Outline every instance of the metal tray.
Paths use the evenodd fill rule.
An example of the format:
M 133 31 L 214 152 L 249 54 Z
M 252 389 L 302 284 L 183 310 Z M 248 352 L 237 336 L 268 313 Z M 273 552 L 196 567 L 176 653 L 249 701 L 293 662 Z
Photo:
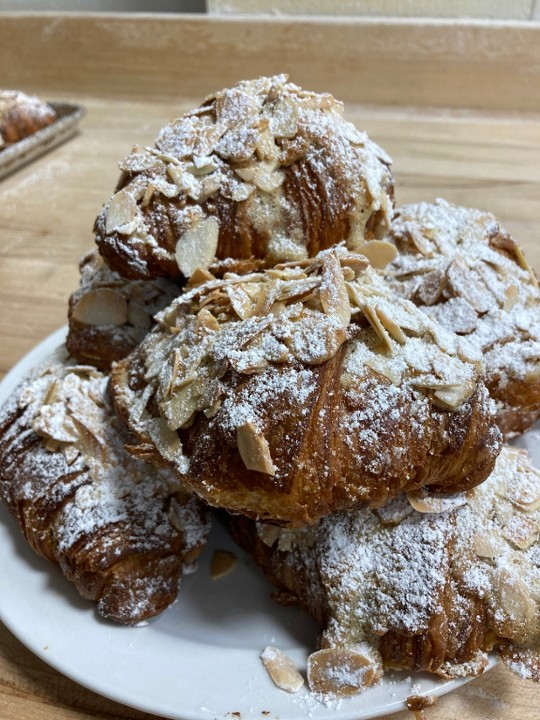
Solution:
M 0 179 L 1 179 L 67 140 L 76 133 L 78 123 L 85 113 L 84 108 L 78 104 L 63 102 L 50 102 L 49 104 L 55 111 L 58 119 L 50 125 L 15 143 L 0 150 Z

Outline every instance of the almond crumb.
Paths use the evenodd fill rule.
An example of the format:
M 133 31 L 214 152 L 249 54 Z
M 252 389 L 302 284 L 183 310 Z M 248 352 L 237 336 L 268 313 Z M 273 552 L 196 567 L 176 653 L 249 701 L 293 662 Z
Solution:
M 237 563 L 237 559 L 233 552 L 222 550 L 216 550 L 213 555 L 211 562 L 210 572 L 212 579 L 218 579 L 227 575 L 233 570 Z
M 304 683 L 304 679 L 290 658 L 276 647 L 271 646 L 267 646 L 261 654 L 262 661 L 274 683 L 281 689 L 291 693 L 298 692 Z

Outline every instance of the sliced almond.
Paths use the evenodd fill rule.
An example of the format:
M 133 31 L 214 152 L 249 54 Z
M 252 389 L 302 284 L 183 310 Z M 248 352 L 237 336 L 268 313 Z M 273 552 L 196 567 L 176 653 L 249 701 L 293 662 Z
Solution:
M 506 288 L 505 292 L 505 296 L 503 306 L 503 311 L 510 311 L 515 305 L 519 297 L 519 290 L 517 286 L 513 284 Z
M 491 535 L 483 533 L 476 536 L 474 540 L 474 549 L 479 558 L 493 559 L 497 557 L 501 554 L 501 550 L 500 543 Z
M 516 256 L 518 262 L 521 268 L 529 272 L 536 286 L 538 286 L 538 282 L 534 272 L 526 258 L 521 247 L 516 243 L 514 247 L 514 252 Z
M 257 427 L 252 422 L 248 421 L 237 428 L 237 443 L 239 452 L 246 467 L 249 469 L 273 476 L 277 473 L 272 460 L 269 446 L 267 440 Z
M 511 517 L 504 527 L 502 533 L 504 537 L 516 547 L 522 550 L 526 550 L 538 541 L 540 529 L 538 522 L 534 519 L 524 513 L 511 516 Z
M 493 629 L 502 637 L 522 642 L 532 633 L 537 631 L 537 607 L 532 596 L 531 591 L 524 580 L 518 575 L 517 570 L 498 567 L 494 575 L 490 603 L 492 607 Z
M 96 288 L 85 293 L 80 299 L 72 310 L 71 317 L 75 321 L 85 325 L 94 326 L 107 326 L 109 325 L 120 326 L 126 323 L 128 319 L 128 309 L 126 300 L 123 295 L 111 288 Z
M 472 395 L 476 387 L 475 382 L 472 380 L 467 383 L 458 384 L 435 390 L 434 397 L 444 405 L 452 409 L 456 409 L 469 399 Z
M 392 351 L 392 343 L 389 335 L 379 318 L 374 308 L 368 304 L 363 304 L 362 311 L 379 338 L 383 343 L 387 350 Z
M 398 324 L 390 315 L 387 308 L 384 308 L 379 305 L 375 305 L 375 311 L 379 319 L 392 338 L 401 344 L 405 344 L 407 338 Z
M 465 262 L 461 257 L 457 256 L 449 265 L 447 271 L 447 277 L 448 283 L 456 296 L 461 296 L 479 313 L 485 313 L 493 306 L 494 300 L 493 295 L 487 288 L 476 273 L 468 268 Z
M 240 319 L 245 319 L 251 316 L 253 309 L 253 304 L 249 296 L 241 285 L 230 285 L 225 288 L 233 309 Z
M 320 300 L 325 314 L 338 319 L 345 328 L 349 325 L 351 317 L 351 309 L 346 285 L 340 261 L 335 252 L 324 253 L 322 264 L 322 278 L 319 293 Z
M 121 190 L 112 197 L 107 209 L 106 220 L 106 233 L 121 232 L 122 228 L 132 222 L 136 216 L 137 206 L 135 199 L 128 193 L 124 190 Z
M 357 248 L 355 248 L 358 252 L 366 257 L 374 268 L 382 269 L 396 258 L 397 252 L 395 245 L 383 240 L 374 240 L 362 244 Z
M 194 382 L 188 382 L 181 387 L 175 390 L 170 399 L 164 401 L 160 403 L 160 408 L 167 420 L 167 424 L 170 430 L 174 431 L 187 424 L 191 419 L 197 407 L 197 399 L 194 388 Z
M 195 324 L 195 335 L 200 335 L 202 329 L 209 332 L 218 332 L 221 326 L 214 316 L 207 308 L 203 307 L 197 314 Z
M 467 503 L 467 499 L 465 493 L 460 493 L 449 496 L 443 496 L 431 495 L 425 490 L 419 490 L 417 491 L 411 491 L 406 493 L 407 499 L 412 507 L 419 513 L 436 514 L 450 511 L 459 508 Z
M 297 134 L 298 126 L 298 109 L 296 103 L 290 98 L 284 97 L 277 100 L 273 108 L 273 113 L 270 122 L 270 129 L 274 136 L 280 138 L 293 138 Z
M 311 691 L 319 693 L 340 696 L 349 696 L 363 691 L 380 680 L 382 676 L 382 664 L 374 652 L 368 650 L 363 652 L 355 649 L 344 647 L 326 648 L 313 653 L 308 657 L 307 668 L 308 683 Z
M 268 645 L 261 654 L 262 661 L 274 683 L 281 689 L 291 693 L 294 693 L 300 690 L 304 683 L 304 679 L 301 675 L 292 661 L 287 655 L 277 648 Z
M 213 579 L 218 579 L 227 575 L 233 570 L 237 563 L 237 559 L 233 552 L 222 550 L 216 550 L 213 555 L 210 567 L 210 574 Z
M 147 421 L 146 426 L 147 432 L 158 451 L 165 459 L 171 462 L 177 461 L 182 454 L 182 444 L 176 432 L 170 429 L 165 421 L 161 418 L 153 418 Z
M 265 172 L 262 168 L 255 173 L 254 182 L 257 187 L 261 190 L 268 193 L 272 192 L 282 185 L 285 177 L 282 171 Z
M 267 126 L 261 131 L 256 150 L 257 157 L 261 160 L 274 160 L 278 157 L 279 149 L 275 142 L 275 139 L 273 134 Z
M 437 302 L 444 288 L 446 280 L 446 274 L 442 270 L 436 269 L 426 274 L 417 289 L 416 293 L 418 298 L 422 304 L 430 306 Z
M 176 260 L 179 268 L 185 277 L 190 277 L 198 268 L 204 270 L 208 268 L 214 260 L 217 250 L 219 234 L 219 224 L 217 219 L 213 217 L 208 217 L 194 227 L 187 230 L 179 239 L 176 246 Z
M 201 268 L 197 268 L 191 276 L 187 287 L 190 289 L 197 286 L 201 284 L 215 279 L 214 275 L 209 271 Z

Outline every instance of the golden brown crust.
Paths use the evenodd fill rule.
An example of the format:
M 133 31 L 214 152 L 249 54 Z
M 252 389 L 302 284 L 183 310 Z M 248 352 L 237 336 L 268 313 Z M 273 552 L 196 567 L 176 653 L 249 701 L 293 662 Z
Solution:
M 26 539 L 36 552 L 57 565 L 85 598 L 96 601 L 98 612 L 105 617 L 126 624 L 134 624 L 155 616 L 175 600 L 184 563 L 191 563 L 202 549 L 209 528 L 201 505 L 187 494 L 166 472 L 155 470 L 131 458 L 124 450 L 124 437 L 107 401 L 107 377 L 87 366 L 78 366 L 58 358 L 29 377 L 4 406 L 0 422 L 0 496 L 18 521 Z
M 430 484 L 436 492 L 472 488 L 489 474 L 499 449 L 499 434 L 493 422 L 492 408 L 475 363 L 465 360 L 466 349 L 460 347 L 455 336 L 444 334 L 413 305 L 394 295 L 361 256 L 354 256 L 341 249 L 323 252 L 310 262 L 288 264 L 245 276 L 230 276 L 198 285 L 160 315 L 159 325 L 127 359 L 113 368 L 110 388 L 117 413 L 139 440 L 134 454 L 170 465 L 188 488 L 215 506 L 291 525 L 308 524 L 339 509 L 356 507 L 368 503 L 376 507 L 402 492 Z M 379 315 L 400 341 L 393 340 L 380 322 Z M 401 331 L 392 316 L 410 329 Z
M 444 326 L 468 338 L 482 354 L 486 370 L 486 384 L 493 398 L 497 401 L 499 426 L 507 439 L 526 430 L 540 415 L 540 293 L 536 277 L 515 240 L 499 226 L 493 215 L 481 211 L 454 206 L 442 200 L 432 204 L 424 203 L 402 207 L 396 214 L 390 234 L 400 253 L 386 272 L 396 290 L 410 299 Z
M 35 96 L 29 96 L 21 92 L 8 90 L 0 90 L 0 149 L 3 143 L 7 145 L 17 142 L 54 122 L 57 118 L 55 110 Z
M 386 154 L 342 117 L 343 106 L 330 96 L 307 92 L 288 82 L 285 75 L 243 82 L 208 98 L 201 107 L 166 125 L 158 135 L 154 149 L 137 147 L 120 165 L 122 172 L 115 194 L 95 222 L 96 241 L 111 268 L 128 278 L 141 278 L 189 276 L 194 268 L 188 256 L 194 246 L 206 248 L 197 262 L 207 268 L 213 258 L 266 258 L 273 262 L 316 255 L 318 251 L 343 241 L 353 250 L 366 240 L 382 236 L 388 226 L 393 202 L 393 182 Z

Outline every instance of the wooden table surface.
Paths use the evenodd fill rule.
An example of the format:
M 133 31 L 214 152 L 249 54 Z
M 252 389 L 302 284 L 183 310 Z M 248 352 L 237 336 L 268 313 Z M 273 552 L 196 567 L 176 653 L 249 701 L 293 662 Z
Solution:
M 78 283 L 77 259 L 93 245 L 92 223 L 102 204 L 110 195 L 118 175 L 116 163 L 136 143 L 150 143 L 161 124 L 198 102 L 200 98 L 158 102 L 110 101 L 89 97 L 79 98 L 72 96 L 68 99 L 82 102 L 88 110 L 78 136 L 0 183 L 0 371 L 2 375 L 42 338 L 65 323 L 67 298 Z M 540 117 L 517 117 L 380 110 L 349 105 L 347 114 L 393 156 L 398 204 L 444 197 L 451 201 L 492 211 L 524 247 L 532 265 L 540 270 Z M 152 717 L 108 701 L 66 679 L 30 653 L 0 624 L 0 720 L 116 718 L 147 718 Z M 499 666 L 482 677 L 443 698 L 425 713 L 428 720 L 532 720 L 540 716 L 540 687 L 518 680 Z M 403 720 L 411 715 L 407 711 L 392 716 L 392 720 Z M 0 579 L 0 592 L 7 592 Z

